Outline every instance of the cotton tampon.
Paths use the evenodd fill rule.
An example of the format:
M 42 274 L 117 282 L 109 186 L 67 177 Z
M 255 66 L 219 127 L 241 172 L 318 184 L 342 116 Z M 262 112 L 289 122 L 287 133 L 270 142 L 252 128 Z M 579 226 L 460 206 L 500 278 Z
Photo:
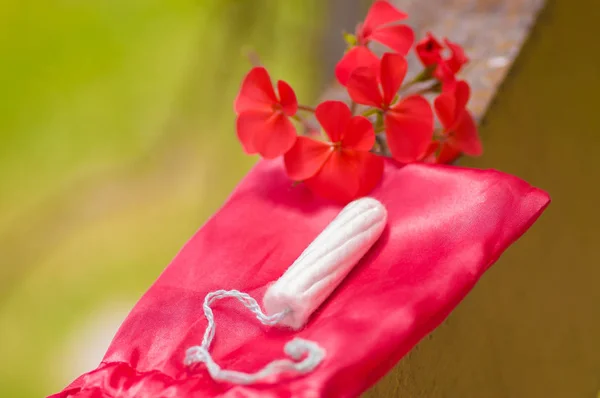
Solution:
M 348 204 L 339 214 L 305 250 L 280 278 L 267 289 L 263 301 L 267 314 L 286 313 L 277 324 L 289 327 L 297 330 L 304 326 L 311 314 L 319 307 L 379 238 L 385 228 L 388 212 L 380 202 L 372 198 L 362 198 Z

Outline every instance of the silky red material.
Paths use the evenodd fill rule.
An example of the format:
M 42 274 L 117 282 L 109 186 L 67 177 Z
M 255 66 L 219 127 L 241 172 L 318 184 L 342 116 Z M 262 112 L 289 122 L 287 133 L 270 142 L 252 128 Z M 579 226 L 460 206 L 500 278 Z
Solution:
M 547 194 L 514 177 L 491 170 L 474 170 L 448 166 L 417 164 L 398 167 L 388 160 L 382 183 L 370 194 L 386 205 L 389 214 L 387 227 L 382 237 L 320 309 L 314 314 L 305 328 L 297 332 L 260 325 L 240 303 L 233 299 L 219 301 L 213 307 L 216 320 L 216 336 L 210 350 L 215 360 L 225 369 L 254 372 L 272 360 L 283 358 L 283 345 L 296 336 L 316 342 L 326 350 L 325 360 L 310 374 L 298 377 L 278 376 L 259 385 L 243 386 L 213 382 L 202 364 L 187 369 L 183 363 L 186 349 L 200 343 L 207 324 L 202 311 L 203 299 L 208 292 L 220 289 L 237 289 L 248 293 L 260 301 L 268 284 L 277 279 L 343 207 L 316 198 L 302 185 L 292 186 L 279 161 L 262 161 L 243 180 L 223 207 L 190 240 L 127 317 L 98 368 L 79 378 L 54 398 L 175 397 L 357 397 L 387 372 L 421 339 L 442 322 L 504 250 L 529 228 L 550 201 Z

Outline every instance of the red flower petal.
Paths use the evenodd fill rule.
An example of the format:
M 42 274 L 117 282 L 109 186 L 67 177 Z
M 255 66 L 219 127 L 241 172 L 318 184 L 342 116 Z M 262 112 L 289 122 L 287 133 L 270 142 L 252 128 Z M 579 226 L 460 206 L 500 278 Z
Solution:
M 442 92 L 454 91 L 456 87 L 457 82 L 456 78 L 450 71 L 447 65 L 443 62 L 437 66 L 435 73 L 434 71 L 434 75 L 442 84 Z
M 383 102 L 384 106 L 389 106 L 399 90 L 406 75 L 408 66 L 407 62 L 403 56 L 399 54 L 387 53 L 382 56 L 380 71 L 380 80 L 383 93 Z
M 466 64 L 469 60 L 465 53 L 463 47 L 447 39 L 443 39 L 445 44 L 451 51 L 451 56 L 446 61 L 446 63 L 452 72 L 454 74 L 458 73 L 464 64 Z
M 473 156 L 478 156 L 482 154 L 483 150 L 481 142 L 479 138 L 475 122 L 469 112 L 465 109 L 463 109 L 458 118 L 449 138 L 451 145 L 468 155 Z
M 428 32 L 425 38 L 421 40 L 416 44 L 415 49 L 418 57 L 421 61 L 424 66 L 428 66 L 439 63 L 442 59 L 441 54 L 443 47 L 440 43 L 432 34 L 433 33 Z
M 361 197 L 368 194 L 380 183 L 384 169 L 384 161 L 382 157 L 369 152 L 358 152 L 357 155 L 361 158 L 360 163 L 362 164 L 361 169 L 359 187 L 356 197 Z
M 447 92 L 439 95 L 434 101 L 434 105 L 436 113 L 444 129 L 447 130 L 454 124 L 456 112 L 456 102 L 454 97 L 451 93 Z
M 350 151 L 335 150 L 316 175 L 306 180 L 305 183 L 310 190 L 317 195 L 333 201 L 345 203 L 350 201 L 355 198 L 359 191 L 361 176 L 361 167 L 360 158 Z
M 241 113 L 237 120 L 237 132 L 244 148 L 249 153 L 259 153 L 263 158 L 270 159 L 280 156 L 289 150 L 294 144 L 297 136 L 295 128 L 291 122 L 284 114 L 280 112 L 268 114 L 264 112 L 254 111 Z
M 306 180 L 305 183 L 308 188 L 317 195 L 337 202 L 346 203 L 359 197 L 368 194 L 380 181 L 383 173 L 384 163 L 382 158 L 372 153 L 367 152 L 355 151 L 335 150 L 317 174 L 313 177 Z
M 354 71 L 347 82 L 347 89 L 350 96 L 354 102 L 365 105 L 369 105 L 378 108 L 382 108 L 384 104 L 382 94 L 380 90 L 377 73 L 376 69 L 370 68 L 361 68 Z
M 356 46 L 345 53 L 341 60 L 338 63 L 335 68 L 335 74 L 338 81 L 341 85 L 346 86 L 349 78 L 354 71 L 359 68 L 377 68 L 379 64 L 379 58 L 374 54 L 365 46 Z
M 377 0 L 372 5 L 368 12 L 366 17 L 357 36 L 360 38 L 366 38 L 371 35 L 373 31 L 384 25 L 406 19 L 408 15 L 400 11 L 387 1 L 385 0 Z
M 439 118 L 445 130 L 455 130 L 454 126 L 460 116 L 465 109 L 470 96 L 470 86 L 464 81 L 458 81 L 449 87 L 445 87 L 443 92 L 435 99 L 434 104 L 438 118 Z
M 415 36 L 412 28 L 406 25 L 391 25 L 393 26 L 382 27 L 377 29 L 371 34 L 369 38 L 386 46 L 400 54 L 405 55 L 408 53 L 414 42 Z
M 448 143 L 443 143 L 439 154 L 437 159 L 437 163 L 442 164 L 448 164 L 454 161 L 460 156 L 461 152 L 457 149 L 452 146 Z
M 457 81 L 455 86 L 451 88 L 454 92 L 454 94 L 456 101 L 456 109 L 455 111 L 457 115 L 464 109 L 465 109 L 467 104 L 470 97 L 470 87 L 466 81 Z
M 247 111 L 264 111 L 272 109 L 274 104 L 278 103 L 270 77 L 265 68 L 261 67 L 255 67 L 247 74 L 242 83 L 240 91 L 234 103 L 234 109 L 237 114 Z
M 297 99 L 295 93 L 289 84 L 284 81 L 279 80 L 277 84 L 280 98 L 279 102 L 282 107 L 284 113 L 288 116 L 292 116 L 297 113 L 298 105 Z
M 249 154 L 255 154 L 257 151 L 254 145 L 254 136 L 257 128 L 261 128 L 271 115 L 271 111 L 262 112 L 256 111 L 251 112 L 247 112 L 238 116 L 236 120 L 236 131 L 239 141 L 240 141 L 245 152 Z
M 442 60 L 438 63 L 434 73 L 434 77 L 438 79 L 442 83 L 444 87 L 448 86 L 449 87 L 454 87 L 453 84 L 455 83 L 456 79 L 455 75 L 444 60 Z
M 341 141 L 348 124 L 352 116 L 350 109 L 344 102 L 338 101 L 325 101 L 317 106 L 315 113 L 317 119 L 329 137 L 331 142 L 335 143 Z
M 451 89 L 446 89 L 441 95 L 437 97 L 434 103 L 437 115 L 441 122 L 448 137 L 447 146 L 451 146 L 455 150 L 473 156 L 477 156 L 481 154 L 483 150 L 478 134 L 476 125 L 472 117 L 466 108 L 470 95 L 470 86 L 464 81 L 457 81 Z M 443 153 L 439 155 L 444 162 L 452 158 L 453 154 Z M 445 148 L 445 152 L 449 152 L 449 148 Z
M 362 116 L 354 116 L 349 121 L 342 139 L 342 147 L 345 149 L 352 149 L 358 151 L 370 151 L 373 147 L 375 143 L 375 135 L 372 123 L 366 118 Z
M 425 163 L 436 163 L 436 152 L 440 146 L 440 142 L 438 141 L 432 141 L 429 146 L 421 161 Z
M 433 136 L 433 112 L 429 104 L 425 98 L 421 96 L 410 96 L 402 100 L 386 113 L 385 121 L 387 142 L 393 157 L 397 160 L 404 163 L 413 162 L 421 159 L 426 152 L 429 146 Z
M 302 181 L 314 176 L 328 159 L 334 150 L 331 144 L 315 140 L 307 137 L 299 136 L 295 144 L 284 156 L 284 162 L 288 176 L 293 180 L 298 181 Z

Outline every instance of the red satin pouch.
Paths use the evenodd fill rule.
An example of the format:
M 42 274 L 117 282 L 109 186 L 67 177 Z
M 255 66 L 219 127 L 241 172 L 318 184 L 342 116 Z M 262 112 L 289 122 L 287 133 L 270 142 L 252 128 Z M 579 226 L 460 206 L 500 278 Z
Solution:
M 201 364 L 188 368 L 183 363 L 186 349 L 200 343 L 207 324 L 201 307 L 206 294 L 217 289 L 235 289 L 248 293 L 260 302 L 268 284 L 277 279 L 343 207 L 316 198 L 302 185 L 293 186 L 279 161 L 261 161 L 238 186 L 226 203 L 190 240 L 127 317 L 98 368 L 80 377 L 55 397 L 100 398 L 133 397 L 357 397 L 387 372 L 420 340 L 442 322 L 504 250 L 528 229 L 550 202 L 547 194 L 512 176 L 491 170 L 477 170 L 448 166 L 413 164 L 401 167 L 388 160 L 382 183 L 369 195 L 383 202 L 388 211 L 388 225 L 382 237 L 309 321 L 299 332 L 261 325 L 237 300 L 223 300 L 215 303 L 216 335 L 210 350 L 216 362 L 226 369 L 254 372 L 273 360 L 284 357 L 283 346 L 295 336 L 314 341 L 326 350 L 326 358 L 312 373 L 302 376 L 281 375 L 268 382 L 246 386 L 214 382 Z

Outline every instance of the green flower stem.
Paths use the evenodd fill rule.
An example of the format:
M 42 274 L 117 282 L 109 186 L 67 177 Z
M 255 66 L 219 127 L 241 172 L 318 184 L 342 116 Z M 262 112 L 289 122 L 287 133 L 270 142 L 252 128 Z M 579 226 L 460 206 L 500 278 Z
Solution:
M 435 71 L 435 67 L 430 66 L 430 67 L 425 68 L 414 78 L 410 81 L 405 84 L 400 88 L 399 92 L 404 92 L 408 90 L 409 88 L 418 83 L 421 83 L 429 81 L 433 79 L 433 72 Z
M 251 48 L 246 48 L 242 50 L 244 54 L 244 55 L 248 60 L 250 64 L 254 67 L 258 67 L 262 66 L 258 53 Z
M 403 93 L 405 92 L 411 87 L 420 82 L 416 79 L 414 79 L 410 81 L 401 86 L 400 90 L 399 88 L 399 93 Z
M 379 154 L 383 155 L 384 156 L 390 156 L 389 148 L 388 147 L 383 136 L 379 135 L 376 135 L 376 146 L 377 144 Z
M 422 95 L 430 93 L 437 93 L 441 92 L 441 85 L 440 83 L 436 81 L 435 83 L 430 86 L 420 90 L 414 93 L 413 95 Z
M 307 112 L 314 113 L 316 112 L 315 108 L 314 108 L 308 106 L 298 104 L 298 110 L 306 111 Z
M 376 117 L 376 121 L 374 126 L 376 134 L 380 133 L 385 130 L 383 115 L 383 113 L 382 112 L 378 112 Z
M 353 34 L 347 32 L 343 32 L 344 41 L 346 42 L 348 49 L 349 49 L 357 45 L 358 43 L 357 37 Z
M 312 123 L 296 114 L 292 116 L 292 120 L 293 119 L 300 123 L 303 127 L 305 131 L 301 135 L 307 136 L 308 134 L 306 133 L 313 131 L 311 132 L 320 133 L 320 129 L 312 124 Z
M 377 114 L 378 111 L 379 113 L 379 109 L 375 108 L 372 108 L 367 110 L 362 113 L 362 116 L 367 117 L 373 116 L 373 115 Z
M 437 141 L 443 142 L 447 140 L 448 136 L 448 134 L 445 130 L 440 128 L 435 130 L 434 133 L 433 139 Z

